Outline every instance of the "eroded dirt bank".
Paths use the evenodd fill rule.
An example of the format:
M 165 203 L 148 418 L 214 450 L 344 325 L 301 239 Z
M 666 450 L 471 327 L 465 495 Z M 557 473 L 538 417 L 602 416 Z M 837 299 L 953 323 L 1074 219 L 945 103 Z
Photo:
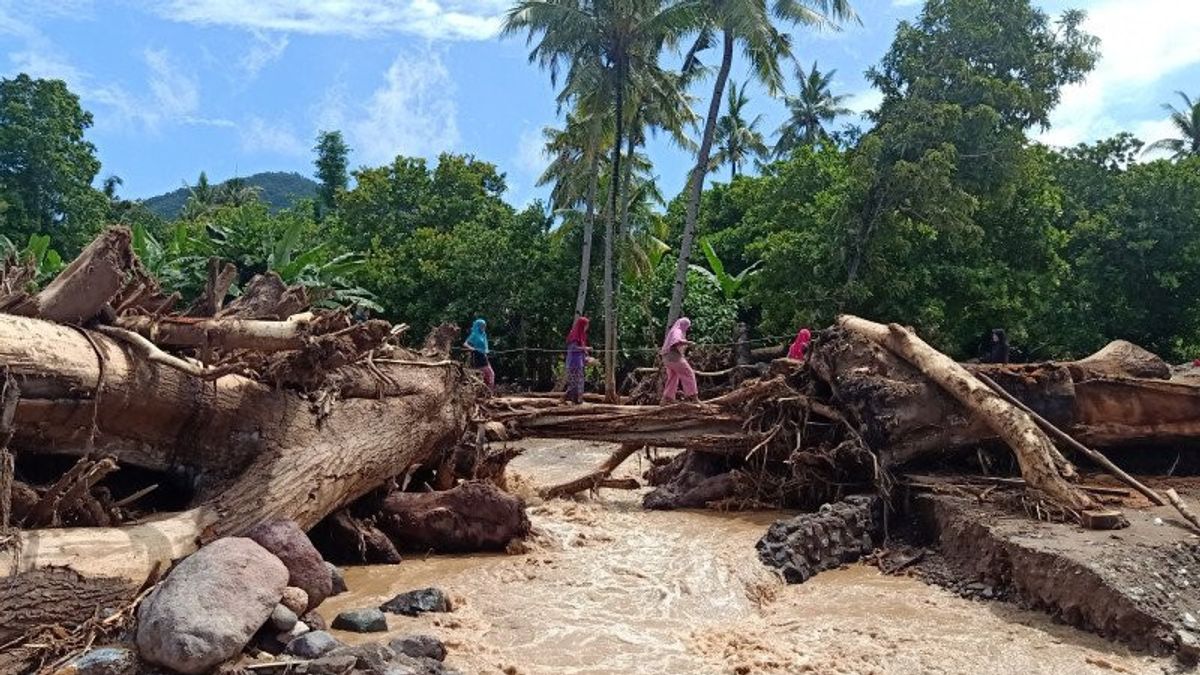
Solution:
M 1067 623 L 1151 652 L 1164 654 L 1182 650 L 1184 658 L 1194 659 L 1200 651 L 1200 538 L 1190 532 L 1171 507 L 1124 509 L 1130 527 L 1116 531 L 1086 530 L 1071 524 L 1038 522 L 1006 512 L 993 503 L 945 495 L 921 495 L 913 504 L 926 532 L 952 570 L 1002 596 L 1046 612 Z
M 448 662 L 470 673 L 576 674 L 681 673 L 1175 673 L 1176 661 L 1143 655 L 1010 604 L 975 602 L 907 577 L 883 577 L 873 568 L 861 566 L 826 572 L 800 586 L 785 586 L 758 562 L 754 544 L 779 513 L 647 512 L 640 509 L 638 494 L 605 490 L 599 498 L 585 503 L 558 501 L 532 506 L 529 513 L 537 533 L 527 554 L 411 557 L 400 565 L 347 569 L 350 593 L 328 600 L 320 609 L 327 619 L 346 609 L 375 605 L 399 592 L 425 586 L 441 586 L 457 601 L 454 614 L 388 618 L 393 634 L 430 631 L 445 639 L 451 651 Z M 529 444 L 529 452 L 512 464 L 511 471 L 530 484 L 549 484 L 578 476 L 612 452 L 612 446 L 556 442 Z M 381 639 L 339 632 L 338 637 L 348 642 Z M 640 467 L 631 458 L 621 475 L 636 475 Z

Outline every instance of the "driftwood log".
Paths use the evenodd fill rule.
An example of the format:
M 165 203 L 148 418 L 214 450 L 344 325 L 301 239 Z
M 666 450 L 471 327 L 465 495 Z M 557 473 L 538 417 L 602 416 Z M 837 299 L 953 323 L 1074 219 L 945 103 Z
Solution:
M 0 532 L 0 645 L 20 638 L 29 627 L 86 619 L 100 606 L 121 606 L 147 581 L 208 539 L 242 532 L 267 519 L 287 517 L 307 529 L 457 441 L 467 429 L 476 394 L 457 364 L 420 359 L 372 361 L 371 354 L 391 328 L 379 321 L 352 325 L 339 313 L 300 313 L 308 306 L 304 290 L 285 287 L 274 273 L 254 278 L 237 301 L 223 305 L 230 272 L 214 263 L 207 295 L 191 309 L 216 316 L 164 316 L 159 312 L 171 304 L 139 269 L 127 229 L 113 228 L 104 233 L 46 289 L 33 295 L 16 289 L 4 301 L 10 312 L 0 315 L 0 367 L 16 396 L 4 417 L 3 444 L 22 463 L 49 467 L 56 457 L 101 459 L 76 462 L 78 476 L 47 489 L 25 528 Z M 134 467 L 170 485 L 153 493 L 190 503 L 186 511 L 151 514 L 136 523 L 109 527 L 30 528 L 35 524 L 57 522 L 59 504 L 78 499 L 90 505 L 97 483 L 109 473 L 119 476 L 125 467 Z M 11 483 L 11 471 L 0 461 L 0 483 Z M 145 484 L 121 502 L 147 495 Z

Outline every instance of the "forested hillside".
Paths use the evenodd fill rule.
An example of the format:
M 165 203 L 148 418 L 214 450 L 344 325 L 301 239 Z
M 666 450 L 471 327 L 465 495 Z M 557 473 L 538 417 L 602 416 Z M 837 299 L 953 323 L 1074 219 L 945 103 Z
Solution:
M 244 186 L 257 189 L 260 197 L 274 212 L 292 206 L 302 199 L 310 199 L 315 196 L 318 188 L 317 182 L 293 172 L 261 172 L 243 178 L 233 179 L 215 186 L 219 188 L 229 182 L 240 183 Z M 193 191 L 192 187 L 185 186 L 167 193 L 144 199 L 143 203 L 151 212 L 160 217 L 170 219 L 179 217 Z

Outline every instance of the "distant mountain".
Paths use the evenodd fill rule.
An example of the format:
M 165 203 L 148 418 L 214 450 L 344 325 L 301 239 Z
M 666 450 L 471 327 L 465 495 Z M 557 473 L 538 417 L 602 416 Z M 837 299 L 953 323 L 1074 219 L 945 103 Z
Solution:
M 315 197 L 319 185 L 314 181 L 295 172 L 261 172 L 241 179 L 247 184 L 260 188 L 260 197 L 275 211 L 289 207 L 298 200 Z M 152 212 L 163 218 L 172 219 L 177 217 L 187 201 L 190 192 L 187 187 L 143 200 L 144 205 Z

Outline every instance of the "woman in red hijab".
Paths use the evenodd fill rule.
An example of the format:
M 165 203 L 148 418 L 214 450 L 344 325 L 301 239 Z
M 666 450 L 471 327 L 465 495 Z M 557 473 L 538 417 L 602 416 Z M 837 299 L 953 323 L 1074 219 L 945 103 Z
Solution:
M 567 379 L 565 399 L 576 404 L 581 403 L 585 385 L 585 369 L 590 349 L 587 340 L 587 335 L 589 320 L 586 316 L 579 316 L 575 320 L 566 338 L 567 345 L 566 366 Z
M 787 358 L 800 361 L 803 361 L 809 343 L 811 339 L 811 331 L 807 328 L 801 328 L 796 336 L 787 353 Z

